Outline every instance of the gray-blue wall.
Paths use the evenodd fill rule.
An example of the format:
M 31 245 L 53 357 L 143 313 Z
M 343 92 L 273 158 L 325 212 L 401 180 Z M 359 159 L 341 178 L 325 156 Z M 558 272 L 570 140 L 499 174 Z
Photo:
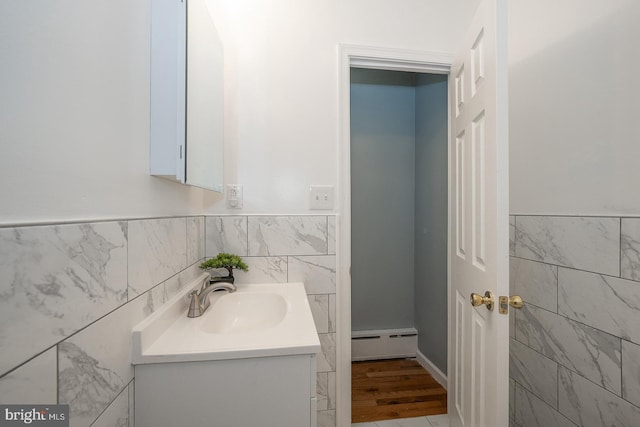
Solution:
M 416 83 L 416 130 L 415 183 L 416 187 L 415 210 L 415 313 L 415 327 L 419 332 L 418 349 L 445 374 L 447 370 L 447 203 L 448 174 L 447 159 L 448 124 L 447 113 L 447 75 L 418 75 Z
M 376 70 L 351 69 L 351 149 L 352 221 L 352 327 L 354 331 L 363 330 L 414 327 L 414 261 L 414 191 L 415 123 L 415 78 L 413 74 Z
M 351 103 L 352 177 L 352 330 L 416 327 L 419 333 L 418 346 L 420 351 L 442 371 L 446 373 L 447 347 L 447 76 L 419 75 L 389 71 L 352 69 Z

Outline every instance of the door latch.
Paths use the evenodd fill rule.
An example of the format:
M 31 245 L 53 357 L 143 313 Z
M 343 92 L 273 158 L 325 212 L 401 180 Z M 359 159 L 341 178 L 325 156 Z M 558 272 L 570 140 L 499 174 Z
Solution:
M 522 298 L 516 295 L 517 296 L 506 297 L 508 296 L 499 296 L 499 314 L 508 314 L 509 306 L 518 309 L 522 308 L 524 304 Z

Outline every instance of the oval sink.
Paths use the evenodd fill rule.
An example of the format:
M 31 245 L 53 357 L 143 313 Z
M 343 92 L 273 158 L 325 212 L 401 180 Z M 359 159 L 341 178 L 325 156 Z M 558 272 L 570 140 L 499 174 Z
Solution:
M 200 288 L 203 281 L 208 279 L 208 273 L 203 273 L 152 314 L 135 327 L 132 332 L 133 364 L 144 364 L 209 361 L 306 354 L 316 354 L 320 349 L 320 344 L 304 285 L 300 282 L 284 283 L 239 284 L 235 293 L 213 292 L 209 294 L 210 306 L 201 317 L 191 318 L 187 317 L 189 301 L 188 294 Z
M 287 304 L 285 299 L 282 295 L 271 293 L 257 293 L 235 292 L 233 293 L 224 293 L 216 298 L 212 298 L 212 304 L 202 317 L 201 330 L 208 333 L 225 334 L 238 334 L 265 330 L 276 326 L 284 319 L 287 312 Z

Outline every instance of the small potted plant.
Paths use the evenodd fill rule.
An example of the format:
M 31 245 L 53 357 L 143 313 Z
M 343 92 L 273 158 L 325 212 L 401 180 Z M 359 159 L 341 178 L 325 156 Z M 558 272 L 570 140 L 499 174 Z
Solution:
M 244 271 L 248 271 L 248 267 L 242 260 L 240 256 L 227 253 L 220 253 L 214 258 L 212 258 L 200 264 L 200 268 L 207 271 L 215 269 L 225 268 L 228 272 L 228 276 L 218 277 L 212 277 L 210 282 L 227 282 L 234 283 L 233 269 L 236 269 Z

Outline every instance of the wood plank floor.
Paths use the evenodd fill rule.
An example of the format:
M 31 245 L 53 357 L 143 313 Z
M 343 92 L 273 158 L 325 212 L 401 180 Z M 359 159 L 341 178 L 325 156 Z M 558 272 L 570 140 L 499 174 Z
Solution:
M 391 360 L 352 362 L 352 423 L 377 421 L 382 420 L 443 414 L 447 413 L 447 391 L 414 359 L 395 359 Z

